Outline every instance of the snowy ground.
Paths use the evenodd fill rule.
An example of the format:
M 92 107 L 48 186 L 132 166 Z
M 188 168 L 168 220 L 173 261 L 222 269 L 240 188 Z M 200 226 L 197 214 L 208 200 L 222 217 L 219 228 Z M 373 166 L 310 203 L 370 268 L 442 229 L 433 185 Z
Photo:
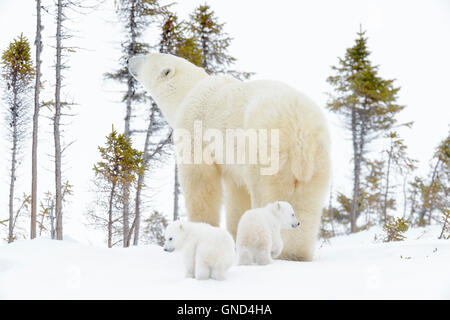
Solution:
M 450 299 L 450 240 L 437 240 L 437 228 L 410 230 L 406 241 L 395 243 L 382 243 L 374 241 L 375 234 L 381 232 L 374 229 L 349 236 L 339 237 L 321 245 L 313 262 L 297 262 L 279 261 L 267 266 L 235 266 L 231 268 L 226 281 L 185 279 L 180 254 L 165 252 L 158 246 L 142 246 L 125 249 L 119 248 L 110 249 L 86 246 L 70 240 L 56 241 L 41 238 L 31 241 L 18 241 L 12 244 L 0 246 L 0 299 L 20 299 L 24 298 L 39 299 Z

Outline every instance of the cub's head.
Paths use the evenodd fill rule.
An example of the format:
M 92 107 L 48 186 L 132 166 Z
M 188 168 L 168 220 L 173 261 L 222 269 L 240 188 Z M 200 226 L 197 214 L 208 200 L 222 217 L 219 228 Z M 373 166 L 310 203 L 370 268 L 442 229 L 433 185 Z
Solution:
M 293 207 L 287 202 L 285 201 L 277 201 L 271 204 L 274 213 L 281 223 L 281 227 L 284 229 L 289 229 L 299 227 L 300 223 L 296 217 L 295 214 Z
M 165 113 L 177 112 L 175 110 L 163 110 L 167 109 L 176 108 L 188 93 L 201 79 L 207 75 L 205 71 L 186 60 L 173 55 L 160 53 L 151 53 L 151 54 L 135 56 L 129 59 L 128 64 L 129 71 L 136 79 L 140 83 L 146 88 Z
M 185 227 L 182 222 L 178 220 L 173 223 L 166 228 L 165 234 L 165 238 L 164 251 L 171 252 L 175 251 L 174 250 L 182 248 L 185 242 L 186 238 L 186 231 Z

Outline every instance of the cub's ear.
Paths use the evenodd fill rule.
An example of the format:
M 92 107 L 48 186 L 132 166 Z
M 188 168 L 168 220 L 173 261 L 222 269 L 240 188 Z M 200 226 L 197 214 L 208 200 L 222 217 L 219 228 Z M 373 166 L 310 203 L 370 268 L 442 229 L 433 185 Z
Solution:
M 175 69 L 172 67 L 166 67 L 164 68 L 163 68 L 160 74 L 160 76 L 162 79 L 167 78 L 169 78 L 173 76 L 175 72 Z
M 280 204 L 280 202 L 278 201 L 276 202 L 277 206 L 277 209 L 280 210 L 281 209 Z

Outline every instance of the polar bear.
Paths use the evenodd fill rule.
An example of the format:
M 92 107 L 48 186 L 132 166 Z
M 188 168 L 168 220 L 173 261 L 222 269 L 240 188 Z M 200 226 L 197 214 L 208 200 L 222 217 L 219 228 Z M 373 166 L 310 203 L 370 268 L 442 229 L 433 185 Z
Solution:
M 254 263 L 262 265 L 271 263 L 272 258 L 277 258 L 281 252 L 283 247 L 283 242 L 281 236 L 281 229 L 296 229 L 300 224 L 295 215 L 294 209 L 288 202 L 282 201 L 278 201 L 269 204 L 262 208 L 253 209 L 246 211 L 239 221 L 236 239 L 236 247 L 238 259 L 238 264 L 245 265 Z
M 128 63 L 129 71 L 150 93 L 160 108 L 164 116 L 174 131 L 188 132 L 195 137 L 201 135 L 198 124 L 214 133 L 200 141 L 194 139 L 193 148 L 186 151 L 182 158 L 177 154 L 178 173 L 189 219 L 195 222 L 204 222 L 218 227 L 220 220 L 220 208 L 224 197 L 227 229 L 235 239 L 239 219 L 247 209 L 262 207 L 271 202 L 282 200 L 291 203 L 301 224 L 300 228 L 282 231 L 284 246 L 279 259 L 312 261 L 322 212 L 329 186 L 330 172 L 330 139 L 326 120 L 320 108 L 307 97 L 285 84 L 268 80 L 242 81 L 229 76 L 209 75 L 202 69 L 181 58 L 168 54 L 152 53 L 147 55 L 132 57 Z M 244 142 L 255 136 L 253 132 L 257 130 L 270 132 L 275 139 L 266 142 L 271 154 L 262 161 L 252 164 L 246 156 L 243 164 L 231 161 L 242 148 L 233 142 L 230 149 L 226 148 L 225 156 L 220 148 L 210 154 L 209 161 L 198 159 L 196 150 L 210 146 L 214 141 L 220 145 L 221 133 L 226 137 L 230 130 L 240 130 L 245 133 Z M 256 149 L 260 160 L 267 152 Z M 188 160 L 194 158 L 193 162 L 186 161 L 185 154 Z M 266 169 L 271 172 L 262 172 Z
M 165 234 L 165 239 L 164 250 L 168 252 L 181 249 L 184 251 L 184 258 L 186 277 L 202 280 L 212 278 L 218 280 L 224 280 L 226 272 L 234 263 L 235 253 L 234 246 L 235 248 L 234 240 L 226 230 L 215 227 L 205 223 L 186 222 L 182 222 L 178 220 L 167 227 Z

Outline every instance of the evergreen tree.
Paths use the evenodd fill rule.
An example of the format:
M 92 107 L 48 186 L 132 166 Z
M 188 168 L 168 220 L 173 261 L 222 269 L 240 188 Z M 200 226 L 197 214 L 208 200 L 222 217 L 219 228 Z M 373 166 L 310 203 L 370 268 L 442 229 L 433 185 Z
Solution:
M 404 232 L 408 231 L 409 225 L 409 221 L 402 218 L 395 218 L 389 217 L 389 218 L 383 228 L 386 234 L 385 235 L 384 242 L 399 241 L 403 241 L 405 238 Z
M 9 125 L 9 137 L 11 141 L 11 160 L 10 179 L 9 202 L 9 223 L 8 242 L 12 242 L 15 238 L 14 234 L 15 220 L 16 222 L 14 207 L 15 195 L 15 186 L 16 176 L 24 138 L 25 138 L 28 130 L 29 114 L 31 108 L 29 99 L 32 88 L 31 85 L 35 72 L 32 61 L 30 45 L 27 39 L 21 34 L 18 38 L 14 39 L 3 53 L 1 58 L 2 72 L 2 77 L 5 82 L 4 94 L 7 107 L 6 119 Z
M 409 184 L 407 200 L 409 204 L 410 211 L 409 212 L 409 219 L 413 225 L 418 225 L 420 221 L 416 220 L 416 214 L 417 210 L 421 208 L 421 199 L 422 191 L 424 186 L 424 182 L 422 178 L 417 176 L 415 176 L 413 181 L 409 182 Z
M 326 80 L 334 87 L 335 93 L 331 94 L 327 106 L 330 110 L 342 116 L 346 128 L 351 132 L 353 152 L 353 191 L 350 214 L 351 232 L 356 232 L 356 220 L 362 211 L 361 184 L 362 166 L 370 143 L 382 133 L 392 128 L 396 122 L 395 115 L 405 107 L 396 103 L 397 95 L 399 88 L 394 86 L 394 80 L 384 80 L 378 74 L 378 66 L 373 66 L 369 59 L 370 53 L 367 47 L 367 38 L 361 29 L 353 47 L 347 49 L 344 58 L 339 58 L 339 65 L 331 67 L 335 74 Z
M 228 34 L 224 32 L 224 23 L 219 23 L 218 19 L 209 5 L 205 4 L 196 8 L 190 16 L 189 24 L 192 38 L 196 40 L 201 51 L 203 58 L 201 65 L 206 71 L 209 74 L 222 74 L 227 73 L 241 79 L 248 79 L 253 73 L 245 72 L 240 72 L 228 69 L 236 62 L 236 58 L 232 57 L 228 52 L 228 47 L 230 46 L 232 38 L 228 36 Z
M 149 25 L 156 22 L 159 15 L 165 12 L 165 7 L 161 7 L 156 0 L 118 0 L 116 3 L 116 11 L 120 21 L 124 27 L 124 32 L 125 36 L 121 43 L 122 51 L 122 55 L 120 58 L 120 67 L 118 70 L 105 74 L 105 78 L 117 81 L 127 86 L 122 101 L 126 104 L 125 126 L 124 132 L 127 137 L 131 136 L 133 132 L 131 125 L 131 121 L 133 110 L 133 104 L 146 102 L 147 98 L 143 90 L 138 90 L 137 82 L 128 70 L 127 63 L 130 58 L 138 54 L 143 54 L 148 53 L 150 49 L 150 45 L 142 40 L 142 34 Z
M 219 23 L 214 11 L 206 4 L 196 8 L 190 17 L 190 24 L 193 37 L 199 41 L 199 45 L 202 51 L 203 58 L 202 67 L 210 74 L 224 73 L 227 68 L 237 60 L 234 57 L 230 56 L 227 51 L 232 39 L 223 31 L 224 23 Z
M 450 239 L 450 210 L 448 209 L 446 209 L 442 211 L 442 227 L 439 239 Z
M 165 230 L 168 224 L 167 219 L 161 214 L 157 211 L 154 211 L 151 216 L 147 219 L 145 221 L 147 224 L 145 231 L 150 243 L 153 243 L 163 247 L 165 239 L 164 236 Z
M 391 130 L 386 136 L 389 140 L 389 147 L 383 151 L 387 158 L 386 163 L 386 168 L 384 174 L 385 179 L 384 184 L 384 190 L 382 206 L 382 219 L 383 223 L 387 223 L 387 212 L 390 206 L 392 208 L 393 206 L 389 204 L 390 200 L 389 199 L 389 193 L 395 188 L 391 184 L 391 179 L 392 171 L 396 170 L 399 174 L 403 175 L 408 173 L 415 169 L 415 165 L 416 161 L 407 155 L 407 147 L 404 143 L 402 138 L 400 138 L 397 132 Z
M 419 224 L 429 223 L 430 225 L 433 213 L 436 210 L 443 212 L 450 209 L 450 133 L 444 140 L 440 142 L 435 151 L 432 161 L 433 164 L 429 183 L 420 185 L 421 189 L 422 203 L 421 209 L 419 213 Z M 428 219 L 425 218 L 428 213 Z
M 108 248 L 113 247 L 114 225 L 116 222 L 123 221 L 123 216 L 118 218 L 114 216 L 117 208 L 122 208 L 129 200 L 130 189 L 136 181 L 138 176 L 145 170 L 143 153 L 137 150 L 132 147 L 131 139 L 124 134 L 118 134 L 114 127 L 112 131 L 107 137 L 107 141 L 105 147 L 98 147 L 102 160 L 96 163 L 93 169 L 99 186 L 103 187 L 102 191 L 107 193 L 106 219 L 102 219 L 97 215 L 91 215 L 91 218 L 96 221 L 106 221 L 107 237 Z M 121 233 L 125 232 L 124 225 Z M 138 184 L 136 187 L 141 188 Z
M 381 160 L 367 160 L 363 162 L 368 172 L 364 178 L 362 182 L 361 198 L 363 205 L 361 205 L 361 209 L 365 210 L 366 220 L 366 227 L 371 227 L 376 221 L 377 223 L 378 216 L 381 211 L 383 200 L 382 191 L 383 169 L 385 165 L 385 162 Z M 391 208 L 395 205 L 395 201 L 392 197 L 386 200 L 385 204 Z
M 129 72 L 127 67 L 127 63 L 130 58 L 138 54 L 143 54 L 149 52 L 150 46 L 141 39 L 144 31 L 150 24 L 156 22 L 159 15 L 165 12 L 165 7 L 160 6 L 157 0 L 118 0 L 116 3 L 116 9 L 120 22 L 123 23 L 125 36 L 121 43 L 122 49 L 122 55 L 120 59 L 121 68 L 111 73 L 106 73 L 105 77 L 119 82 L 126 85 L 126 90 L 122 100 L 126 106 L 124 131 L 125 137 L 130 137 L 136 130 L 132 128 L 131 120 L 133 117 L 133 105 L 141 103 L 147 102 L 148 98 L 143 90 L 138 90 L 137 82 Z M 126 247 L 129 245 L 130 228 L 129 223 L 130 214 L 129 209 L 129 204 L 125 202 L 123 210 L 123 221 L 124 225 L 123 240 L 123 246 Z M 135 227 L 135 238 L 139 230 L 139 226 Z M 137 215 L 135 225 L 140 223 Z

